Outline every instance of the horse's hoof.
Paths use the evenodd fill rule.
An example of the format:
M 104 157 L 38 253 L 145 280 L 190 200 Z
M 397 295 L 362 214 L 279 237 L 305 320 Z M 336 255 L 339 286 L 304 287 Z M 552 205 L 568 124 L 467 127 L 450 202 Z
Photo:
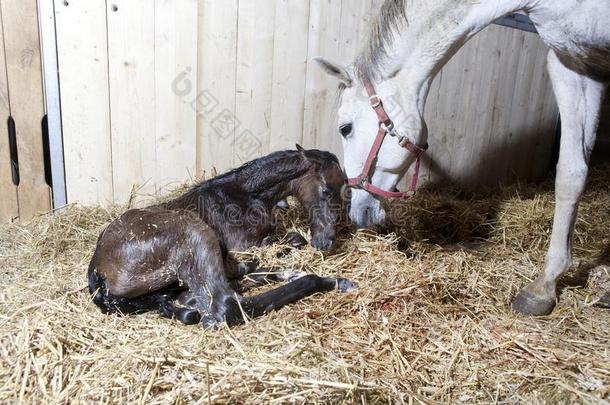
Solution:
M 347 279 L 342 278 L 338 278 L 336 281 L 337 286 L 337 290 L 342 293 L 345 293 L 357 290 L 358 289 L 358 285 L 354 282 Z
M 524 315 L 541 316 L 547 315 L 551 313 L 556 305 L 556 301 L 555 297 L 546 297 L 537 295 L 533 293 L 526 287 L 525 287 L 516 295 L 512 303 L 513 310 Z

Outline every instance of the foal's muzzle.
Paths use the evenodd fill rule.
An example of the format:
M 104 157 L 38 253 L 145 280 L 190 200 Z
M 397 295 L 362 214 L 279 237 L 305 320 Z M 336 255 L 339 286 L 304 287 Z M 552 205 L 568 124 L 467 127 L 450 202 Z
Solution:
M 334 246 L 335 241 L 335 237 L 334 233 L 331 235 L 323 233 L 317 233 L 312 236 L 312 240 L 311 242 L 312 246 L 318 250 L 323 251 L 330 251 Z

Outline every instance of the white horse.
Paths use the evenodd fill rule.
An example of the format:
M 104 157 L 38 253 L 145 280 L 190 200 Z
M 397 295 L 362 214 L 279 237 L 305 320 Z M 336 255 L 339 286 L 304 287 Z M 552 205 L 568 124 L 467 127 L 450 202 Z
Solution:
M 498 18 L 520 11 L 526 13 L 534 23 L 541 37 L 549 47 L 548 68 L 562 119 L 562 131 L 556 181 L 556 203 L 552 234 L 543 274 L 520 291 L 513 302 L 513 309 L 526 314 L 541 315 L 551 313 L 556 301 L 556 280 L 572 265 L 571 246 L 578 203 L 585 186 L 590 154 L 594 145 L 603 95 L 610 80 L 610 0 L 387 0 L 375 22 L 369 43 L 352 66 L 341 66 L 321 58 L 316 59 L 323 69 L 340 80 L 343 92 L 338 113 L 338 129 L 343 138 L 346 174 L 353 179 L 362 173 L 378 127 L 380 117 L 369 106 L 378 102 L 365 87 L 375 89 L 380 99 L 395 98 L 407 119 L 396 123 L 391 135 L 398 135 L 398 140 L 387 137 L 383 143 L 370 173 L 364 173 L 376 190 L 392 190 L 417 158 L 413 146 L 425 146 L 428 134 L 423 117 L 425 104 L 431 81 L 449 59 L 474 35 Z M 352 222 L 365 227 L 382 223 L 386 217 L 378 195 L 361 188 L 352 192 L 350 215 Z

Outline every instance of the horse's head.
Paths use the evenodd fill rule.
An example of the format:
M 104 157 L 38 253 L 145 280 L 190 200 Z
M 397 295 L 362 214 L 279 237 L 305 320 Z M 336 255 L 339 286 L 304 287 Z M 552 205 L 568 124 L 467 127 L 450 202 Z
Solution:
M 332 153 L 316 150 L 305 150 L 297 145 L 298 150 L 311 164 L 310 168 L 305 175 L 295 180 L 293 184 L 293 194 L 299 201 L 307 215 L 309 223 L 313 246 L 320 250 L 326 251 L 332 248 L 335 240 L 338 218 L 342 210 L 342 189 L 345 184 L 345 177 L 338 160 Z
M 323 70 L 339 80 L 341 92 L 337 117 L 337 135 L 342 137 L 345 170 L 348 178 L 356 178 L 361 174 L 379 128 L 379 118 L 373 109 L 364 85 L 352 68 L 338 65 L 321 58 L 315 58 Z M 420 114 L 417 102 L 410 98 L 410 103 L 406 102 L 407 97 L 398 84 L 397 76 L 374 83 L 376 93 L 383 102 L 385 110 L 394 123 L 396 133 L 417 145 L 424 145 L 427 137 L 424 122 Z M 410 166 L 415 160 L 414 155 L 401 146 L 397 138 L 387 136 L 379 152 L 371 170 L 370 183 L 375 186 L 384 190 L 391 191 L 395 189 L 399 180 L 403 177 Z M 349 214 L 352 222 L 361 227 L 368 227 L 384 223 L 386 214 L 380 197 L 361 189 L 353 189 Z

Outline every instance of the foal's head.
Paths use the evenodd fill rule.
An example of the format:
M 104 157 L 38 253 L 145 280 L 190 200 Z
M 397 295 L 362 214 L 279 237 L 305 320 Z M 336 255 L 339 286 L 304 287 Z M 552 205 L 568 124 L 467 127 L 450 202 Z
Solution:
M 312 237 L 311 245 L 320 250 L 326 251 L 332 249 L 335 239 L 335 230 L 339 216 L 342 211 L 342 192 L 345 182 L 345 177 L 338 160 L 332 153 L 316 150 L 305 150 L 298 146 L 299 151 L 311 164 L 310 169 L 302 176 L 294 180 L 292 185 L 293 195 L 299 201 L 307 216 Z

